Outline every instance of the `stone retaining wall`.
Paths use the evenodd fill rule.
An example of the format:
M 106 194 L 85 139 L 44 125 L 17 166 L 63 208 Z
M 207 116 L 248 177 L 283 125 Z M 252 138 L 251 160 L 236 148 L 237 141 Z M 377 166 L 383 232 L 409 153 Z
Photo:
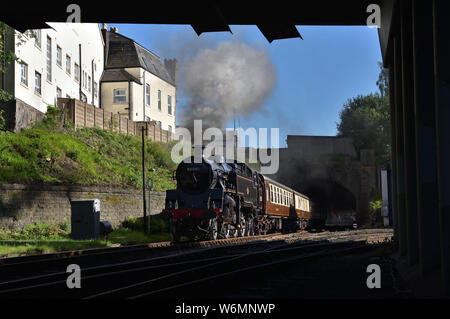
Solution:
M 0 227 L 4 228 L 19 229 L 36 222 L 49 223 L 59 223 L 65 220 L 70 221 L 70 200 L 99 198 L 101 205 L 101 212 L 100 219 L 109 221 L 115 228 L 130 216 L 139 217 L 143 216 L 143 196 L 142 191 L 135 188 L 118 187 L 110 186 L 85 186 L 37 185 L 5 184 L 0 186 Z M 164 207 L 165 201 L 165 192 L 152 192 L 151 197 L 151 215 L 159 214 Z M 147 194 L 147 206 L 148 204 L 148 192 Z

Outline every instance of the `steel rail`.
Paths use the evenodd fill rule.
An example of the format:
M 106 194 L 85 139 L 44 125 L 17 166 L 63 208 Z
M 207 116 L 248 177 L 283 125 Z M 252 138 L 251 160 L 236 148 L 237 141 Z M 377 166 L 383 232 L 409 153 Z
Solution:
M 147 258 L 112 264 L 108 264 L 83 268 L 83 274 L 99 270 L 106 270 L 128 266 L 134 266 L 140 264 L 149 263 L 157 261 L 173 260 L 174 259 L 195 257 L 195 255 L 202 255 L 206 253 L 215 252 L 223 248 L 241 249 L 268 243 L 254 242 L 227 247 L 210 247 L 200 250 L 179 253 L 170 255 Z M 200 259 L 195 259 L 178 262 L 173 262 L 162 264 L 152 265 L 136 268 L 130 268 L 125 270 L 104 272 L 96 275 L 84 275 L 83 280 L 104 276 L 108 276 L 112 275 L 157 268 L 170 267 L 192 263 L 199 263 L 209 261 L 216 259 L 231 257 L 240 255 L 245 253 L 229 253 L 216 257 L 211 257 Z M 34 280 L 39 279 L 46 279 L 59 276 L 67 276 L 66 271 L 61 271 L 52 273 L 33 276 L 0 282 L 0 287 Z M 36 288 L 49 286 L 62 283 L 65 283 L 65 278 L 64 280 L 47 282 L 45 283 L 0 290 L 0 295 L 4 293 L 16 291 Z M 302 243 L 302 245 L 306 246 L 314 243 Z
M 354 240 L 369 241 L 370 237 L 377 237 L 385 240 L 387 237 L 392 236 L 392 231 L 383 231 L 379 232 L 375 231 L 365 232 L 364 234 L 358 233 L 353 233 L 342 234 L 330 239 L 336 241 L 329 243 L 316 243 L 322 239 L 327 239 L 325 234 L 318 236 L 310 236 L 298 237 L 299 234 L 277 235 L 272 235 L 272 240 L 265 241 L 251 241 L 232 246 L 204 247 L 204 249 L 184 252 L 169 255 L 124 262 L 113 264 L 109 264 L 84 268 L 83 273 L 91 271 L 94 275 L 83 276 L 82 280 L 86 280 L 104 277 L 155 269 L 161 269 L 184 265 L 189 265 L 206 263 L 212 261 L 216 261 L 215 263 L 201 266 L 198 267 L 206 267 L 217 264 L 225 263 L 235 259 L 256 255 L 271 251 L 277 252 L 299 249 L 307 249 L 319 245 L 348 244 L 348 242 L 340 242 L 347 240 Z M 220 256 L 174 262 L 156 265 L 151 264 L 147 266 L 116 271 L 112 271 L 95 274 L 95 271 L 102 270 L 110 270 L 115 268 L 154 262 L 157 261 L 167 261 L 179 258 L 188 258 L 207 253 L 212 251 L 219 252 L 220 249 L 235 248 L 241 249 L 264 244 L 270 244 L 272 241 L 276 243 L 283 238 L 287 241 L 283 244 L 273 247 L 269 247 L 261 251 L 255 251 L 248 253 L 228 254 Z M 25 283 L 32 280 L 56 277 L 68 274 L 64 272 L 58 272 L 56 273 L 46 274 L 13 280 L 0 283 L 0 287 L 16 283 Z M 0 291 L 0 295 L 9 292 L 39 288 L 65 283 L 65 279 L 41 284 L 24 286 Z M 192 271 L 192 268 L 183 271 L 172 274 L 177 275 L 181 273 Z M 165 278 L 165 276 L 158 278 L 154 278 L 147 282 Z M 125 289 L 136 285 L 132 285 L 122 288 Z M 112 292 L 116 291 L 117 289 L 112 290 Z M 270 235 L 263 235 L 267 237 Z M 280 236 L 280 238 L 275 237 Z
M 224 272 L 194 280 L 151 291 L 128 297 L 126 299 L 136 299 L 166 291 L 172 290 L 178 288 L 196 284 L 214 279 L 216 279 L 251 270 L 268 267 L 296 260 L 302 260 L 311 258 L 316 257 L 320 257 L 335 254 L 352 251 L 359 250 L 366 247 L 361 246 L 359 247 L 355 247 L 345 248 L 337 250 L 329 251 L 329 249 L 324 249 L 317 252 L 308 253 L 301 255 L 294 256 L 269 262 L 254 265 L 236 269 L 232 271 Z
M 208 268 L 212 268 L 229 263 L 234 262 L 240 259 L 247 257 L 252 257 L 266 255 L 269 253 L 275 253 L 281 251 L 283 251 L 283 247 L 288 248 L 287 246 L 291 246 L 293 244 L 282 244 L 275 247 L 270 247 L 262 251 L 254 252 L 250 252 L 245 254 L 241 254 L 237 256 L 218 261 L 210 264 L 198 266 L 191 268 L 168 274 L 158 277 L 117 288 L 108 290 L 83 298 L 84 299 L 90 299 L 108 295 L 126 290 L 131 288 L 135 288 L 141 286 L 158 281 L 159 281 L 185 274 L 195 272 L 199 270 Z M 333 247 L 340 245 L 347 245 L 350 243 L 320 243 L 318 244 L 313 244 L 304 246 L 302 245 L 298 245 L 295 247 L 291 247 L 290 251 L 297 250 L 301 250 L 315 248 L 324 247 L 328 248 Z

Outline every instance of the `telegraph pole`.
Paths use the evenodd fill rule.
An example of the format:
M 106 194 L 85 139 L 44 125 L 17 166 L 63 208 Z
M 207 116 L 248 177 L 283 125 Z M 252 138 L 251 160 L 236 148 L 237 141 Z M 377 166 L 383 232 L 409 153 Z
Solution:
M 237 143 L 236 126 L 236 115 L 234 110 L 234 115 L 233 124 L 234 128 L 233 133 L 233 142 L 234 160 L 236 164 L 237 162 Z
M 143 212 L 144 232 L 146 234 L 148 234 L 148 226 L 147 215 L 146 194 L 146 189 L 145 168 L 145 135 L 144 133 L 147 129 L 147 123 L 145 123 L 145 128 L 143 125 L 142 128 L 142 176 L 142 180 L 143 200 Z

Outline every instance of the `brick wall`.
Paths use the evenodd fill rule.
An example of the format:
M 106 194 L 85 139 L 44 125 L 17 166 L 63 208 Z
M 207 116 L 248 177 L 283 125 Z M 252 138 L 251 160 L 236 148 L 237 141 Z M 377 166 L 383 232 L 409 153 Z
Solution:
M 70 221 L 70 200 L 98 198 L 100 200 L 101 212 L 100 219 L 109 221 L 115 228 L 130 216 L 141 217 L 143 216 L 142 190 L 131 188 L 107 186 L 71 186 L 49 185 L 35 185 L 5 184 L 0 186 L 0 227 L 4 228 L 19 229 L 36 222 L 49 223 L 59 223 L 64 221 L 64 219 Z M 152 192 L 151 197 L 151 215 L 159 214 L 164 207 L 165 199 L 165 192 Z

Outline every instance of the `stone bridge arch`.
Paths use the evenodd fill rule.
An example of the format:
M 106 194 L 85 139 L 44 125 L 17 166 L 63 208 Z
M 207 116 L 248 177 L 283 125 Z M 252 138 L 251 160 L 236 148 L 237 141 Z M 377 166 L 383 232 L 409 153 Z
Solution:
M 280 167 L 278 173 L 271 177 L 292 188 L 309 196 L 315 203 L 323 206 L 328 209 L 354 210 L 357 218 L 358 224 L 362 225 L 369 222 L 369 202 L 373 191 L 377 189 L 377 175 L 372 152 L 364 149 L 358 157 L 355 151 L 351 139 L 338 137 L 325 137 L 295 136 L 295 143 L 292 142 L 292 136 L 288 136 L 288 148 L 280 150 Z

